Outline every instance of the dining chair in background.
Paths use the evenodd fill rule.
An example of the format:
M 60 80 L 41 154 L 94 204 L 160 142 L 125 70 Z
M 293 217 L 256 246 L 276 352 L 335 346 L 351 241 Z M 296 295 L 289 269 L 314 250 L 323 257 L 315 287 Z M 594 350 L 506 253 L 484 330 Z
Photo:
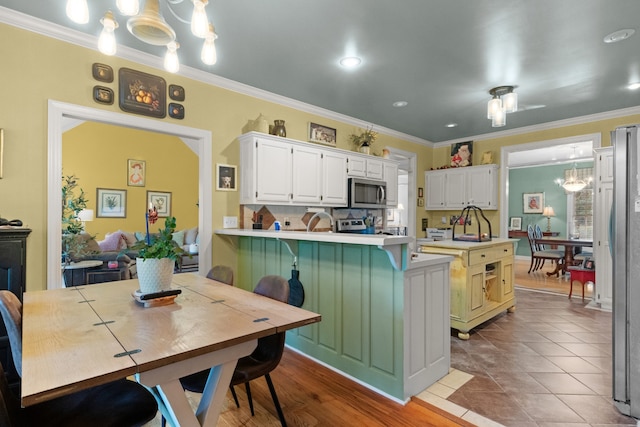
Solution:
M 214 280 L 233 286 L 233 280 L 234 280 L 232 268 L 227 266 L 221 265 L 216 265 L 209 271 L 206 277 L 212 280 Z
M 155 398 L 141 385 L 133 381 L 123 379 L 90 388 L 21 409 L 19 399 L 10 390 L 3 370 L 0 366 L 0 425 L 12 427 L 16 426 L 107 427 L 142 426 L 154 418 L 158 408 Z M 18 374 L 22 376 L 22 304 L 15 294 L 3 289 L 0 293 L 0 312 L 8 334 L 12 357 Z
M 252 417 L 254 414 L 254 410 L 250 386 L 250 381 L 264 376 L 268 386 L 279 418 L 282 426 L 286 427 L 286 423 L 270 374 L 279 364 L 284 350 L 285 338 L 285 331 L 265 337 L 259 338 L 256 349 L 250 355 L 239 359 L 230 383 L 231 387 L 244 383 Z M 255 288 L 254 293 L 285 303 L 288 302 L 290 290 L 288 280 L 278 275 L 271 275 L 261 278 Z M 209 375 L 209 370 L 205 370 L 180 379 L 183 389 L 202 394 Z
M 531 264 L 528 273 L 534 272 L 541 268 L 547 259 L 557 264 L 561 264 L 564 259 L 564 252 L 562 251 L 544 249 L 544 245 L 539 245 L 535 242 L 536 234 L 534 227 L 532 225 L 528 225 L 527 230 L 527 235 L 531 252 Z

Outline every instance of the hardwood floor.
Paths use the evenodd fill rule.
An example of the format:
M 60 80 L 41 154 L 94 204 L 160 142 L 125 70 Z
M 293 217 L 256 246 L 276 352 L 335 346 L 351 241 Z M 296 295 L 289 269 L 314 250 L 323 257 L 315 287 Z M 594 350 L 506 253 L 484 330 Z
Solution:
M 286 348 L 279 367 L 271 374 L 288 426 L 372 426 L 473 427 L 473 425 L 425 402 L 415 399 L 404 406 L 396 403 Z M 241 426 L 256 427 L 280 425 L 275 409 L 264 378 L 251 382 L 251 389 L 255 410 L 255 417 L 251 416 L 243 385 L 235 388 L 240 402 L 240 409 L 236 408 L 229 392 L 217 426 Z M 193 407 L 199 401 L 200 395 L 187 392 Z M 148 426 L 161 426 L 159 414 Z
M 515 283 L 517 286 L 566 295 L 568 295 L 570 288 L 569 276 L 547 276 L 547 272 L 554 270 L 551 262 L 546 262 L 544 267 L 535 272 L 528 273 L 530 263 L 530 259 L 516 259 L 515 266 Z M 573 297 L 582 296 L 582 285 L 578 282 L 574 282 L 573 289 Z M 585 299 L 592 299 L 593 295 L 593 286 L 587 285 L 585 288 Z

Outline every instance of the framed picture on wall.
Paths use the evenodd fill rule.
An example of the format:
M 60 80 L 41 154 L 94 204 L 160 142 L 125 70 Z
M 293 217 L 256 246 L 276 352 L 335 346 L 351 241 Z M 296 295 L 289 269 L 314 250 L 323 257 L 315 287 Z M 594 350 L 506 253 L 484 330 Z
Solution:
M 128 159 L 127 167 L 128 173 L 127 186 L 138 186 L 145 187 L 146 162 L 141 160 Z
M 510 220 L 509 230 L 521 230 L 522 228 L 522 217 L 511 217 Z
M 126 218 L 126 190 L 96 188 L 97 193 L 96 197 L 97 203 L 97 217 L 112 218 Z
M 523 213 L 538 213 L 542 214 L 544 207 L 544 193 L 523 193 Z
M 159 217 L 169 217 L 171 214 L 171 192 L 147 191 L 147 205 L 152 204 L 156 209 Z
M 237 180 L 236 173 L 237 167 L 233 165 L 217 164 L 217 190 L 222 191 L 237 191 Z

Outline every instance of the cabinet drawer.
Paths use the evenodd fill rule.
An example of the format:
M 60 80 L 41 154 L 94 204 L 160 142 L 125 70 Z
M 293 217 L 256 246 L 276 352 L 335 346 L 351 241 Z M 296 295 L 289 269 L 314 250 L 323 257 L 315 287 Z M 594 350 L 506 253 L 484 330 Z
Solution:
M 510 257 L 514 255 L 513 249 L 513 245 L 511 244 L 506 244 L 504 245 L 500 245 L 493 249 L 496 253 L 496 258 L 498 259 L 504 257 Z
M 496 260 L 496 254 L 497 252 L 493 249 L 482 249 L 480 250 L 473 250 L 469 252 L 469 266 L 480 264 L 485 264 L 493 262 Z

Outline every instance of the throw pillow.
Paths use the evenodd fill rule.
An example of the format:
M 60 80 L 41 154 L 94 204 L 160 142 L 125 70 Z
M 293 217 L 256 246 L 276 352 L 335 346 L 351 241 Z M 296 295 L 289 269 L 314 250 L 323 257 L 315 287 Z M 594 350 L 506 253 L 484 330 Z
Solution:
M 198 233 L 198 228 L 197 226 L 190 229 L 186 230 L 184 245 L 189 245 L 195 243 Z
M 172 235 L 172 239 L 181 247 L 182 247 L 184 243 L 184 239 L 185 231 L 183 230 L 175 232 Z
M 130 232 L 119 230 L 118 230 L 122 235 L 126 243 L 128 249 L 130 247 L 136 243 L 136 238 L 134 234 Z
M 114 233 L 106 235 L 104 240 L 98 242 L 99 247 L 103 252 L 110 251 L 116 251 L 120 250 L 120 247 L 122 239 L 122 235 L 119 233 Z
M 135 232 L 134 234 L 136 241 L 144 241 L 146 238 L 146 233 L 142 232 Z

